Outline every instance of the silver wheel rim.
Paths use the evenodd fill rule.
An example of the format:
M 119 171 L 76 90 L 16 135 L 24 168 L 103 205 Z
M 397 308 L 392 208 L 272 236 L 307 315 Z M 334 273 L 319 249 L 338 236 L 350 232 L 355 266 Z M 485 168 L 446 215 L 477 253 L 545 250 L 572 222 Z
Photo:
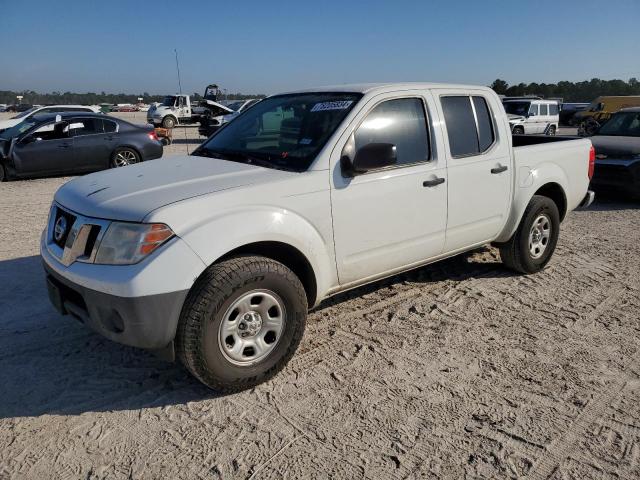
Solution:
M 135 153 L 129 150 L 122 150 L 117 153 L 115 157 L 115 163 L 117 167 L 120 167 L 136 163 L 137 159 Z
M 529 248 L 532 258 L 537 259 L 543 255 L 550 241 L 551 235 L 551 219 L 545 214 L 540 214 L 533 223 L 529 236 Z
M 266 358 L 275 348 L 279 341 L 285 326 L 286 313 L 283 301 L 277 294 L 268 290 L 253 290 L 244 294 L 233 302 L 226 311 L 220 324 L 218 338 L 219 348 L 228 361 L 234 364 L 244 366 L 254 364 Z

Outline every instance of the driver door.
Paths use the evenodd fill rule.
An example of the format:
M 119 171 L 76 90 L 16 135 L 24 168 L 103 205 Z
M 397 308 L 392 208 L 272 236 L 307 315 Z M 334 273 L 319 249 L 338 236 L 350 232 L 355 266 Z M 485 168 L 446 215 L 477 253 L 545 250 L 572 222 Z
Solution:
M 446 159 L 435 146 L 439 141 L 431 132 L 428 112 L 433 111 L 430 98 L 418 91 L 410 94 L 389 94 L 379 97 L 367 105 L 356 121 L 357 125 L 353 131 L 346 132 L 353 141 L 354 152 L 366 145 L 383 143 L 395 145 L 398 160 L 394 166 L 351 176 L 346 175 L 340 160 L 344 145 L 351 140 L 342 138 L 332 158 L 334 169 L 331 194 L 336 260 L 340 284 L 347 285 L 380 277 L 425 261 L 442 253 L 444 245 L 447 215 L 447 182 Z
M 68 122 L 52 122 L 41 126 L 20 139 L 14 146 L 12 153 L 14 165 L 18 174 L 27 176 L 59 174 L 71 172 L 74 166 L 73 141 L 69 134 Z

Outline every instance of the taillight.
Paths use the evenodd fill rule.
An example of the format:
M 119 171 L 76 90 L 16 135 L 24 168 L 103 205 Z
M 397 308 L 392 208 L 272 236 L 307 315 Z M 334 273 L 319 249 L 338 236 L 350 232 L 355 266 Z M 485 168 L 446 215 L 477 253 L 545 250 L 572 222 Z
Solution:
M 595 162 L 596 154 L 593 145 L 590 148 L 589 158 L 588 175 L 588 176 L 590 180 L 593 178 L 595 166 Z
M 148 136 L 151 140 L 159 141 L 159 138 L 156 132 L 154 131 L 153 131 L 149 133 Z

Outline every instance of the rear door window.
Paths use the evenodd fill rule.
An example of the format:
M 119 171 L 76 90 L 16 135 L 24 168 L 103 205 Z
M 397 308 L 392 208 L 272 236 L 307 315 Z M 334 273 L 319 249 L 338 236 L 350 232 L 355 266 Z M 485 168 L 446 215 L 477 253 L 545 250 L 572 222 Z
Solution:
M 91 135 L 102 133 L 102 121 L 97 119 L 89 118 L 79 118 L 70 120 L 69 130 L 72 135 L 76 137 L 80 136 Z
M 397 165 L 405 165 L 428 161 L 430 152 L 428 131 L 424 106 L 422 100 L 418 98 L 404 98 L 384 101 L 376 106 L 371 110 L 355 132 L 355 144 L 356 150 L 370 143 L 388 143 L 396 146 L 397 158 Z
M 448 96 L 441 99 L 449 141 L 450 152 L 453 157 L 462 157 L 479 153 L 476 125 L 472 107 L 468 96 Z
M 548 109 L 548 104 L 541 104 L 540 107 L 540 115 L 542 116 L 546 116 L 549 114 Z
M 495 131 L 490 110 L 485 98 L 481 96 L 447 96 L 441 98 L 448 138 L 451 156 L 457 158 L 481 154 L 489 149 L 495 141 Z
M 495 142 L 495 135 L 490 111 L 485 98 L 478 96 L 473 96 L 472 99 L 476 115 L 478 126 L 478 133 L 479 151 L 482 152 L 486 151 Z

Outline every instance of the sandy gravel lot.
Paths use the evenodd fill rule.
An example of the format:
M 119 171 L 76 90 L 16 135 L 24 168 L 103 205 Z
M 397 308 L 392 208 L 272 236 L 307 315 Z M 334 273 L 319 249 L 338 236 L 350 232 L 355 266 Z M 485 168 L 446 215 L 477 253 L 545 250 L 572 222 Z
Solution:
M 458 257 L 334 298 L 311 313 L 300 351 L 280 375 L 251 391 L 219 397 L 193 380 L 181 366 L 163 363 L 149 354 L 109 342 L 68 317 L 60 317 L 48 303 L 37 249 L 52 195 L 67 178 L 0 183 L 0 479 L 279 478 L 528 478 L 533 479 L 640 478 L 640 259 L 639 255 L 640 204 L 611 201 L 596 203 L 590 210 L 571 213 L 564 223 L 556 255 L 545 271 L 533 276 L 517 276 L 503 269 L 494 250 L 489 249 Z

